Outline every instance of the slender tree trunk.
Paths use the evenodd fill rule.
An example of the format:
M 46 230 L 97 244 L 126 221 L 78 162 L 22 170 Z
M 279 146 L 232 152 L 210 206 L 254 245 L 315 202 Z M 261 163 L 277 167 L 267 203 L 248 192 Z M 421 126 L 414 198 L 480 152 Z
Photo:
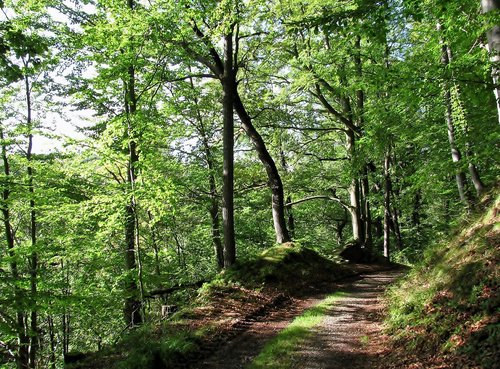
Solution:
M 215 179 L 213 175 L 210 175 L 211 197 L 211 203 L 210 212 L 212 227 L 212 241 L 213 243 L 217 266 L 219 268 L 224 268 L 224 251 L 222 243 L 220 230 L 219 211 L 219 203 L 215 186 L 213 188 L 211 183 L 215 183 Z
M 55 333 L 55 329 L 53 319 L 51 314 L 47 318 L 47 324 L 49 331 L 50 354 L 50 357 L 49 362 L 52 369 L 56 369 L 56 348 Z
M 219 195 L 217 189 L 215 174 L 215 165 L 211 149 L 208 142 L 208 139 L 204 132 L 203 140 L 205 155 L 208 167 L 209 175 L 210 207 L 210 213 L 212 228 L 212 239 L 217 265 L 220 269 L 224 267 L 224 251 L 221 238 L 219 211 Z
M 13 280 L 19 281 L 20 277 L 16 260 L 15 243 L 14 233 L 12 228 L 9 204 L 10 192 L 10 164 L 8 159 L 3 128 L 0 127 L 0 135 L 2 151 L 2 158 L 4 170 L 5 180 L 2 193 L 2 204 L 1 209 L 3 217 L 5 236 L 7 243 L 7 248 L 10 259 L 10 269 Z M 18 369 L 29 369 L 29 349 L 30 341 L 27 332 L 25 313 L 22 309 L 23 301 L 23 294 L 20 288 L 16 285 L 14 288 L 14 300 L 16 312 L 18 339 L 18 351 L 16 359 Z
M 35 369 L 37 361 L 38 339 L 38 314 L 36 306 L 37 306 L 37 286 L 38 264 L 38 254 L 36 250 L 37 246 L 37 225 L 34 194 L 33 173 L 33 169 L 31 164 L 32 160 L 32 150 L 33 136 L 30 132 L 28 140 L 29 141 L 27 155 L 28 166 L 27 170 L 28 176 L 28 189 L 30 196 L 30 233 L 32 252 L 30 259 L 30 289 L 33 308 L 31 312 L 30 323 L 30 367 Z
M 396 241 L 396 246 L 397 250 L 402 250 L 403 248 L 403 244 L 402 237 L 400 229 L 399 218 L 398 211 L 394 205 L 394 201 L 392 201 L 392 205 L 391 222 Z
M 124 310 L 125 320 L 128 325 L 133 326 L 138 325 L 142 323 L 141 308 L 141 303 L 138 298 L 139 290 L 137 282 L 136 247 L 136 240 L 135 201 L 133 193 L 125 209 L 125 259 L 126 269 L 130 274 L 127 289 L 126 288 L 127 295 Z M 136 179 L 136 166 L 139 160 L 135 140 L 133 136 L 133 129 L 131 120 L 136 110 L 134 84 L 134 70 L 131 66 L 129 69 L 129 82 L 127 88 L 127 105 L 126 103 L 129 137 L 129 153 L 127 173 L 127 183 L 133 192 Z
M 343 241 L 343 231 L 348 222 L 348 219 L 347 210 L 344 206 L 343 211 L 344 216 L 341 221 L 337 221 L 336 232 L 336 239 L 338 246 L 341 246 Z
M 361 245 L 365 244 L 364 243 L 364 235 L 360 207 L 361 209 L 360 196 L 360 189 L 359 182 L 357 178 L 353 178 L 349 187 L 348 190 L 350 198 L 350 211 L 353 237 L 355 241 Z M 354 160 L 356 154 L 355 143 L 355 135 L 352 130 L 348 130 L 347 137 L 347 150 L 348 150 L 351 162 Z
M 224 240 L 224 267 L 227 268 L 234 264 L 236 257 L 235 235 L 234 224 L 234 117 L 233 108 L 236 92 L 236 80 L 235 71 L 233 65 L 233 34 L 231 31 L 224 39 L 224 74 L 222 79 L 223 93 L 223 184 L 222 209 Z
M 217 189 L 217 184 L 215 174 L 215 162 L 209 142 L 209 138 L 205 126 L 204 121 L 199 108 L 199 101 L 195 96 L 194 100 L 196 107 L 196 118 L 198 122 L 197 129 L 202 141 L 205 158 L 208 168 L 209 174 L 210 208 L 209 213 L 210 213 L 212 228 L 212 239 L 217 267 L 220 269 L 224 267 L 224 251 L 221 236 L 220 228 L 219 205 L 219 195 Z M 195 89 L 193 79 L 190 77 L 190 85 L 194 92 Z
M 390 151 L 388 150 L 385 155 L 384 160 L 384 233 L 383 250 L 384 256 L 389 262 L 390 258 L 390 233 L 391 211 L 391 204 L 390 199 L 392 188 L 391 180 L 390 175 Z
M 374 221 L 375 231 L 375 237 L 378 242 L 377 243 L 377 250 L 383 250 L 383 238 L 384 234 L 383 219 L 382 217 L 376 217 Z
M 482 181 L 476 166 L 472 163 L 469 163 L 468 167 L 470 175 L 478 197 L 482 196 L 485 192 L 486 190 L 485 186 Z
M 32 309 L 30 316 L 30 329 L 29 364 L 30 368 L 35 368 L 37 360 L 38 340 L 38 315 L 36 306 L 37 304 L 37 282 L 38 264 L 37 241 L 37 225 L 35 203 L 35 199 L 32 160 L 33 139 L 32 128 L 33 130 L 31 91 L 29 77 L 25 75 L 24 79 L 26 92 L 27 119 L 28 137 L 28 145 L 26 155 L 26 159 L 28 163 L 27 168 L 28 181 L 27 185 L 30 198 L 29 202 L 30 214 L 30 238 L 32 251 L 30 256 L 29 265 L 31 301 Z
M 272 193 L 272 208 L 273 222 L 276 235 L 276 242 L 280 244 L 290 241 L 290 236 L 286 225 L 285 216 L 284 189 L 277 167 L 268 150 L 262 138 L 253 125 L 250 117 L 245 108 L 237 91 L 236 92 L 234 107 L 241 121 L 242 127 L 252 142 L 258 156 L 265 168 L 268 178 L 268 184 Z
M 367 164 L 364 168 L 363 176 L 361 184 L 362 186 L 362 192 L 364 212 L 364 228 L 365 236 L 364 234 L 365 244 L 365 251 L 367 254 L 369 259 L 371 259 L 373 252 L 372 222 L 371 215 L 370 203 L 369 198 L 369 189 L 368 168 Z
M 448 136 L 451 152 L 452 160 L 457 167 L 455 176 L 460 199 L 467 208 L 470 208 L 469 196 L 466 185 L 466 175 L 460 167 L 462 156 L 460 151 L 457 146 L 455 138 L 455 131 L 453 117 L 451 94 L 449 83 L 445 83 L 444 92 L 445 116 L 448 132 Z M 442 56 L 441 61 L 444 66 L 449 66 L 451 55 L 451 50 L 442 40 Z M 437 26 L 438 31 L 441 31 L 442 27 L 440 23 Z
M 127 185 L 132 192 L 125 208 L 125 266 L 129 276 L 126 289 L 126 296 L 124 308 L 124 316 L 126 324 L 131 327 L 142 324 L 143 320 L 141 313 L 142 302 L 139 298 L 140 293 L 137 278 L 136 247 L 136 238 L 138 230 L 136 228 L 136 207 L 134 191 L 137 178 L 137 165 L 139 161 L 135 131 L 134 120 L 137 109 L 137 98 L 135 88 L 135 66 L 129 65 L 127 70 L 128 78 L 125 84 L 125 109 L 127 124 L 128 142 Z M 128 9 L 133 10 L 135 7 L 135 0 L 127 0 Z
M 62 345 L 63 357 L 67 355 L 69 351 L 70 337 L 70 315 L 65 308 L 61 318 L 62 332 Z M 65 265 L 63 261 L 61 261 L 61 268 L 63 276 L 64 281 L 64 285 L 62 293 L 66 297 L 71 294 L 70 285 L 70 281 L 69 277 L 70 273 L 69 266 Z
M 488 46 L 488 50 L 490 54 L 490 59 L 492 63 L 492 76 L 494 87 L 493 91 L 495 96 L 497 111 L 498 119 L 500 124 L 500 87 L 499 83 L 500 71 L 500 25 L 495 25 L 487 32 Z M 500 0 L 481 0 L 481 7 L 483 13 L 487 13 L 500 10 Z
M 287 223 L 287 228 L 291 239 L 295 239 L 295 223 L 292 206 L 287 206 L 289 207 L 285 207 L 285 212 Z M 285 153 L 283 149 L 283 144 L 280 136 L 280 147 L 281 145 L 280 152 L 281 166 L 283 173 L 288 174 L 288 167 L 286 158 Z M 292 203 L 292 198 L 289 194 L 286 199 L 286 204 Z

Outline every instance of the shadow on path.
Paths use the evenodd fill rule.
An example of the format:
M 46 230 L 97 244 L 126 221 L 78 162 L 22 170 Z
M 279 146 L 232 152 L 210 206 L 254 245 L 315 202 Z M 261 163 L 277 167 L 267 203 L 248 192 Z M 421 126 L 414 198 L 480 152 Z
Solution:
M 313 333 L 310 338 L 299 347 L 295 354 L 296 359 L 294 368 L 301 369 L 371 368 L 377 357 L 377 349 L 371 345 L 371 340 L 381 329 L 381 324 L 379 320 L 380 302 L 380 297 L 382 293 L 392 281 L 400 275 L 400 271 L 389 271 L 365 275 L 359 280 L 340 286 L 339 290 L 347 294 L 345 298 L 338 301 L 329 311 L 320 325 L 314 328 Z
M 334 285 L 334 291 L 340 291 L 348 295 L 338 300 L 327 312 L 321 324 L 315 328 L 313 334 L 307 342 L 300 346 L 295 354 L 294 368 L 303 369 L 368 368 L 375 354 L 369 350 L 369 337 L 380 330 L 380 324 L 377 318 L 379 307 L 379 297 L 388 285 L 402 273 L 398 270 L 371 273 Z M 246 330 L 219 348 L 209 357 L 189 367 L 192 369 L 236 369 L 245 368 L 262 349 L 266 343 L 289 324 L 293 318 L 299 315 L 306 309 L 318 304 L 324 299 L 326 295 L 322 294 L 301 300 L 292 300 L 289 306 L 272 312 L 262 321 L 253 321 L 247 322 Z

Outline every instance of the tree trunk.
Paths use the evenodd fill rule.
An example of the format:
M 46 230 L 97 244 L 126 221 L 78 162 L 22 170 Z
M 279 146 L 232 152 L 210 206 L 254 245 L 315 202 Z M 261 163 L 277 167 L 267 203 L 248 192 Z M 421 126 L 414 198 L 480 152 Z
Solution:
M 384 228 L 383 253 L 385 258 L 389 261 L 390 259 L 390 233 L 391 209 L 390 199 L 392 188 L 391 180 L 390 175 L 390 151 L 388 150 L 385 155 L 384 160 Z
M 33 173 L 33 168 L 31 164 L 32 160 L 32 152 L 33 136 L 30 132 L 28 140 L 28 148 L 26 157 L 28 162 L 27 175 L 28 173 L 28 189 L 30 196 L 30 235 L 32 251 L 30 258 L 30 288 L 32 303 L 32 308 L 30 320 L 30 357 L 29 359 L 31 368 L 36 368 L 38 344 L 38 323 L 37 300 L 37 286 L 38 264 L 38 254 L 36 250 L 37 246 L 37 225 L 34 194 Z
M 289 232 L 290 238 L 293 239 L 295 238 L 295 221 L 292 208 L 291 206 L 286 208 L 287 218 L 287 225 Z M 291 196 L 287 196 L 286 202 L 291 204 L 292 200 Z
M 151 241 L 153 249 L 154 255 L 154 260 L 155 274 L 158 276 L 162 275 L 161 274 L 159 255 L 158 238 L 156 232 L 155 225 L 153 222 L 153 216 L 152 214 L 148 209 L 147 213 L 149 222 L 149 226 L 151 234 Z
M 341 246 L 343 241 L 343 231 L 348 222 L 347 210 L 344 206 L 343 211 L 344 216 L 341 221 L 337 221 L 336 232 L 336 239 L 338 246 Z
M 487 32 L 488 46 L 488 50 L 490 54 L 490 59 L 492 63 L 492 77 L 494 86 L 493 91 L 495 96 L 497 111 L 498 119 L 500 124 L 500 88 L 499 84 L 500 70 L 500 25 L 495 25 Z M 492 11 L 496 11 L 500 10 L 500 0 L 481 0 L 481 7 L 483 13 L 487 13 Z
M 131 194 L 125 209 L 125 263 L 126 269 L 129 274 L 129 280 L 126 289 L 126 296 L 124 308 L 124 316 L 126 324 L 131 327 L 142 324 L 143 320 L 141 313 L 141 309 L 142 303 L 139 298 L 140 293 L 137 279 L 136 246 L 136 235 L 138 230 L 136 228 L 136 207 L 134 191 L 137 177 L 136 169 L 139 159 L 135 134 L 134 120 L 137 109 L 137 98 L 135 88 L 135 69 L 133 65 L 129 65 L 127 72 L 128 79 L 125 83 L 125 108 L 127 124 L 128 153 L 127 174 L 127 184 L 132 193 Z M 135 0 L 128 0 L 127 4 L 129 9 L 133 10 L 135 6 Z
M 198 99 L 195 96 L 194 100 L 196 107 L 196 117 L 199 126 L 196 127 L 201 138 L 204 153 L 209 172 L 209 178 L 210 204 L 211 202 L 209 213 L 210 213 L 212 228 L 212 239 L 217 267 L 220 269 L 224 267 L 224 251 L 221 238 L 219 211 L 219 195 L 217 190 L 217 186 L 215 174 L 215 163 L 211 147 L 210 147 L 208 134 L 206 130 L 203 118 L 200 112 Z M 193 78 L 190 78 L 190 85 L 194 92 L 195 88 Z
M 208 52 L 211 58 L 211 63 L 199 55 L 194 57 L 196 60 L 202 59 L 202 63 L 210 69 L 216 76 L 221 76 L 220 81 L 223 87 L 224 95 L 223 106 L 227 101 L 232 100 L 234 109 L 240 118 L 242 127 L 250 139 L 259 157 L 265 168 L 268 178 L 268 184 L 272 193 L 272 206 L 273 222 L 275 230 L 277 243 L 282 243 L 290 241 L 290 237 L 286 225 L 285 218 L 284 195 L 283 186 L 276 165 L 269 153 L 262 138 L 253 125 L 252 120 L 245 108 L 242 102 L 237 89 L 236 75 L 238 68 L 237 61 L 238 51 L 238 41 L 235 46 L 232 39 L 235 27 L 238 31 L 238 24 L 233 24 L 230 26 L 231 30 L 230 34 L 225 36 L 224 61 L 222 61 L 219 54 L 210 42 L 207 42 L 207 38 L 195 23 L 192 28 L 196 36 L 209 48 Z M 225 237 L 229 237 L 229 243 L 234 236 L 234 221 L 227 219 L 228 225 L 224 220 L 225 214 L 229 209 L 223 210 L 223 225 Z M 229 117 L 229 107 L 223 107 L 225 120 L 233 120 L 233 116 Z M 228 136 L 226 141 L 228 151 L 231 143 Z M 233 231 L 229 231 L 226 236 L 226 227 L 232 227 Z M 227 135 L 229 132 L 229 127 L 222 131 Z M 187 47 L 186 51 L 192 54 L 192 50 Z M 236 40 L 239 41 L 238 32 L 236 32 Z M 226 95 L 230 92 L 234 93 L 231 97 Z M 231 79 L 233 86 L 228 84 Z M 224 172 L 229 168 L 224 167 Z M 230 127 L 232 133 L 234 127 Z M 226 178 L 226 182 L 229 182 L 229 178 Z M 224 202 L 224 192 L 223 190 L 223 204 Z
M 210 179 L 211 191 L 211 205 L 210 212 L 212 227 L 212 240 L 216 259 L 217 267 L 222 269 L 224 266 L 224 251 L 222 243 L 220 230 L 219 211 L 219 202 L 217 198 L 216 189 L 212 187 L 212 180 L 213 176 L 212 174 Z
M 241 121 L 242 127 L 252 142 L 257 153 L 266 170 L 268 177 L 268 184 L 272 193 L 272 208 L 273 222 L 276 235 L 276 242 L 280 244 L 291 241 L 286 224 L 285 217 L 284 194 L 283 185 L 277 167 L 268 150 L 262 138 L 253 125 L 250 117 L 245 108 L 236 89 L 234 105 L 236 111 Z
M 394 201 L 392 201 L 393 206 L 392 207 L 391 222 L 396 241 L 396 246 L 397 250 L 401 250 L 403 249 L 403 245 L 401 233 L 400 229 L 398 211 L 394 205 Z
M 362 192 L 364 212 L 364 226 L 365 252 L 370 260 L 373 253 L 372 223 L 371 214 L 370 204 L 369 197 L 369 186 L 368 171 L 368 167 L 369 166 L 365 165 L 361 184 L 362 186 Z
M 24 78 L 26 93 L 27 119 L 26 124 L 28 131 L 28 145 L 26 154 L 28 183 L 27 184 L 29 196 L 30 220 L 30 224 L 29 228 L 30 234 L 31 250 L 32 250 L 29 261 L 30 287 L 32 309 L 30 318 L 30 322 L 29 368 L 36 368 L 38 344 L 38 315 L 36 307 L 37 303 L 37 279 L 38 267 L 37 240 L 37 226 L 35 204 L 35 199 L 32 162 L 33 136 L 32 131 L 33 127 L 32 116 L 32 110 L 31 91 L 29 78 L 26 74 Z M 24 65 L 28 65 L 27 61 Z
M 50 356 L 49 360 L 50 366 L 52 369 L 56 369 L 56 346 L 55 333 L 56 335 L 53 319 L 51 314 L 47 318 L 47 323 L 49 336 L 50 352 Z
M 10 164 L 8 159 L 3 128 L 0 127 L 0 134 L 5 181 L 3 185 L 1 210 L 3 217 L 4 228 L 8 254 L 10 258 L 10 270 L 14 281 L 19 281 L 20 277 L 16 260 L 15 243 L 14 233 L 11 223 L 10 209 L 8 205 L 10 196 Z M 17 367 L 21 369 L 29 369 L 29 349 L 30 341 L 27 333 L 27 329 L 25 317 L 25 313 L 21 308 L 23 305 L 23 293 L 19 287 L 15 284 L 14 289 L 14 301 L 16 310 L 18 343 L 18 352 L 16 357 Z
M 485 193 L 486 189 L 481 179 L 478 171 L 476 166 L 472 163 L 469 163 L 468 167 L 470 175 L 478 197 L 480 197 Z
M 236 91 L 236 80 L 235 71 L 233 67 L 233 36 L 232 32 L 225 36 L 224 41 L 225 58 L 224 61 L 224 73 L 221 81 L 223 88 L 223 184 L 222 209 L 224 240 L 224 267 L 227 268 L 234 264 L 236 257 L 236 253 L 234 223 L 234 119 L 233 108 Z
M 469 209 L 471 204 L 469 200 L 469 196 L 466 185 L 466 175 L 460 167 L 462 157 L 461 153 L 456 144 L 455 135 L 450 86 L 449 88 L 449 83 L 445 82 L 444 93 L 445 115 L 445 119 L 447 124 L 449 144 L 450 144 L 451 154 L 453 163 L 457 166 L 455 175 L 459 196 L 464 205 Z M 441 49 L 442 50 L 441 61 L 445 67 L 449 65 L 451 57 L 451 51 L 444 41 L 441 41 L 442 44 Z M 437 27 L 438 31 L 441 31 L 442 26 L 438 23 Z
M 364 235 L 360 209 L 361 205 L 360 200 L 360 191 L 359 182 L 357 178 L 353 178 L 350 185 L 348 189 L 350 200 L 350 207 L 349 211 L 351 216 L 352 231 L 354 240 L 361 245 L 365 244 L 364 243 Z M 348 129 L 347 132 L 347 148 L 351 162 L 353 162 L 356 153 L 355 142 L 355 134 L 352 130 Z
M 289 207 L 285 207 L 285 211 L 287 223 L 287 228 L 291 239 L 295 239 L 295 222 L 293 214 L 293 210 L 292 206 L 287 206 Z M 288 167 L 286 157 L 283 148 L 283 143 L 280 135 L 280 152 L 281 166 L 283 173 L 288 174 Z M 292 198 L 289 194 L 286 199 L 286 204 L 292 203 Z

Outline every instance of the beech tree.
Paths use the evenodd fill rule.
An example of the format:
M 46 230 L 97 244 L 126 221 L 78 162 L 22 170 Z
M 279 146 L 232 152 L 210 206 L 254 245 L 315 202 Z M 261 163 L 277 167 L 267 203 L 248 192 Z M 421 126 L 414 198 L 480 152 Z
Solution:
M 420 259 L 427 244 L 444 234 L 464 211 L 464 200 L 472 204 L 498 180 L 498 102 L 490 91 L 496 84 L 495 35 L 497 2 L 455 2 L 390 0 L 306 1 L 178 0 L 80 0 L 20 1 L 0 0 L 0 179 L 2 230 L 0 261 L 0 366 L 8 368 L 58 368 L 72 352 L 102 351 L 129 335 L 142 334 L 165 324 L 161 306 L 182 305 L 196 294 L 193 290 L 221 270 L 255 257 L 274 243 L 298 242 L 331 258 L 353 243 L 366 249 L 368 256 L 410 263 Z M 64 139 L 64 132 L 74 125 L 79 131 Z M 490 52 L 481 44 L 488 29 Z

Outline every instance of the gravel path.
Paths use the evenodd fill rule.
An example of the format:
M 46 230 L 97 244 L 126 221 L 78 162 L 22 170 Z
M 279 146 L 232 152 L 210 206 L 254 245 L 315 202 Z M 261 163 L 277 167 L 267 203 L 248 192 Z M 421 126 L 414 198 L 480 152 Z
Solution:
M 320 325 L 315 328 L 309 340 L 302 345 L 294 355 L 298 358 L 293 368 L 300 369 L 329 369 L 352 368 L 362 369 L 374 367 L 380 350 L 374 342 L 381 329 L 380 315 L 381 305 L 380 297 L 385 288 L 401 273 L 397 271 L 390 271 L 362 276 L 360 280 L 345 285 L 339 290 L 349 294 L 334 304 Z
M 337 284 L 334 291 L 343 291 L 347 296 L 337 301 L 332 307 L 320 325 L 315 328 L 314 333 L 308 341 L 298 348 L 294 369 L 368 368 L 377 354 L 377 349 L 370 344 L 371 336 L 380 332 L 381 327 L 377 314 L 380 310 L 379 296 L 387 286 L 399 275 L 401 271 L 385 271 L 363 275 L 353 280 Z M 300 299 L 292 299 L 288 305 L 272 312 L 261 321 L 249 321 L 244 331 L 218 349 L 209 357 L 197 363 L 190 369 L 242 369 L 259 353 L 266 343 L 289 324 L 293 318 L 299 315 L 306 309 L 319 303 L 325 298 L 325 294 Z

